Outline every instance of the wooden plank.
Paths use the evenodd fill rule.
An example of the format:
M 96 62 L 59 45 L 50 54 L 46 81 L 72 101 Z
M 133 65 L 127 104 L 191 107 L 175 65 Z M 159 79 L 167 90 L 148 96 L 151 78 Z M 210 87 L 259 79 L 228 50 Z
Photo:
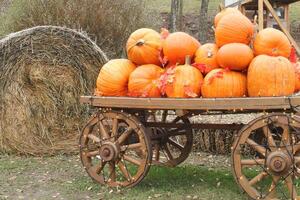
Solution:
M 288 30 L 284 27 L 279 18 L 274 10 L 272 6 L 268 0 L 263 0 L 263 1 L 267 8 L 270 12 L 278 24 L 281 29 L 286 35 L 290 41 L 291 43 L 295 48 L 298 54 L 300 55 L 300 49 L 296 42 L 291 35 Z
M 217 130 L 221 129 L 230 130 L 239 130 L 245 125 L 243 124 L 223 124 L 205 123 L 194 123 L 187 126 L 191 127 L 189 128 L 198 129 L 204 129 Z M 155 122 L 146 122 L 145 125 L 147 127 L 152 127 L 169 128 L 176 128 L 182 126 L 182 124 L 163 123 Z
M 258 19 L 259 31 L 263 30 L 264 26 L 264 7 L 263 2 L 265 1 L 261 0 L 258 0 Z
M 84 96 L 79 100 L 83 103 L 98 107 L 109 108 L 120 108 L 127 109 L 125 108 L 148 109 L 152 109 L 187 110 L 212 111 L 245 110 L 279 110 L 290 109 L 290 103 L 294 106 L 300 105 L 300 96 L 284 97 L 268 97 L 246 98 L 204 98 L 191 98 L 187 99 L 183 98 L 141 98 L 119 97 L 102 97 L 88 96 Z

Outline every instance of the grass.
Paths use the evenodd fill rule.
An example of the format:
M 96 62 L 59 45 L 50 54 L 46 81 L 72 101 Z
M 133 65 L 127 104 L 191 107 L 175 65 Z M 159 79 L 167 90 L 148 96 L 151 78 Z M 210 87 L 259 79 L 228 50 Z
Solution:
M 47 158 L 22 158 L 11 156 L 2 156 L 0 159 L 0 183 L 1 187 L 0 192 L 0 199 L 51 199 L 55 198 L 60 199 L 113 199 L 111 200 L 123 199 L 137 200 L 144 199 L 166 199 L 170 198 L 175 200 L 188 199 L 206 199 L 241 200 L 246 198 L 241 194 L 229 170 L 227 169 L 213 169 L 202 166 L 188 165 L 181 166 L 174 168 L 152 167 L 147 177 L 136 187 L 129 189 L 112 189 L 95 184 L 85 173 L 77 156 L 68 157 L 62 156 Z

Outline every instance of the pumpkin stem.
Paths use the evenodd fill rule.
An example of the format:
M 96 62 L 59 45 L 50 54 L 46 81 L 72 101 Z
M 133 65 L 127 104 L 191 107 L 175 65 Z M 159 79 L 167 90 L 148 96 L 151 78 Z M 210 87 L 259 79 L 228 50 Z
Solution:
M 192 56 L 188 55 L 185 57 L 185 64 L 187 65 L 191 65 L 191 57 Z
M 141 39 L 139 40 L 138 40 L 136 44 L 137 46 L 141 46 L 145 44 L 145 40 Z

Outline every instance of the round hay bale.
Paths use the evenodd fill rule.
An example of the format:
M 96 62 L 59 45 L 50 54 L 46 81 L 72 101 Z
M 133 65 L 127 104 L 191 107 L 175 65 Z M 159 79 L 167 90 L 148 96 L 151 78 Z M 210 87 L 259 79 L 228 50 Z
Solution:
M 59 153 L 64 153 L 69 154 L 77 151 L 78 134 L 87 117 L 87 109 L 79 103 L 79 96 L 86 94 L 92 94 L 95 87 L 95 81 L 101 67 L 108 60 L 106 56 L 96 44 L 83 34 L 67 28 L 52 26 L 39 26 L 11 34 L 0 40 L 0 152 L 37 155 L 53 155 Z

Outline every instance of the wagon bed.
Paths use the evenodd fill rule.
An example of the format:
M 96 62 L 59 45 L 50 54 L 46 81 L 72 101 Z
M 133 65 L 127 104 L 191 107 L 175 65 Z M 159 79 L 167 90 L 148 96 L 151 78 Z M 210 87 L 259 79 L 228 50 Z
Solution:
M 88 96 L 83 96 L 80 98 L 80 102 L 86 104 L 97 107 L 110 108 L 115 108 L 142 109 L 167 110 L 187 110 L 210 111 L 224 111 L 233 110 L 237 112 L 242 111 L 246 111 L 250 112 L 268 110 L 290 110 L 297 107 L 300 103 L 300 96 L 273 97 L 239 98 L 142 98 L 120 97 L 110 97 Z

